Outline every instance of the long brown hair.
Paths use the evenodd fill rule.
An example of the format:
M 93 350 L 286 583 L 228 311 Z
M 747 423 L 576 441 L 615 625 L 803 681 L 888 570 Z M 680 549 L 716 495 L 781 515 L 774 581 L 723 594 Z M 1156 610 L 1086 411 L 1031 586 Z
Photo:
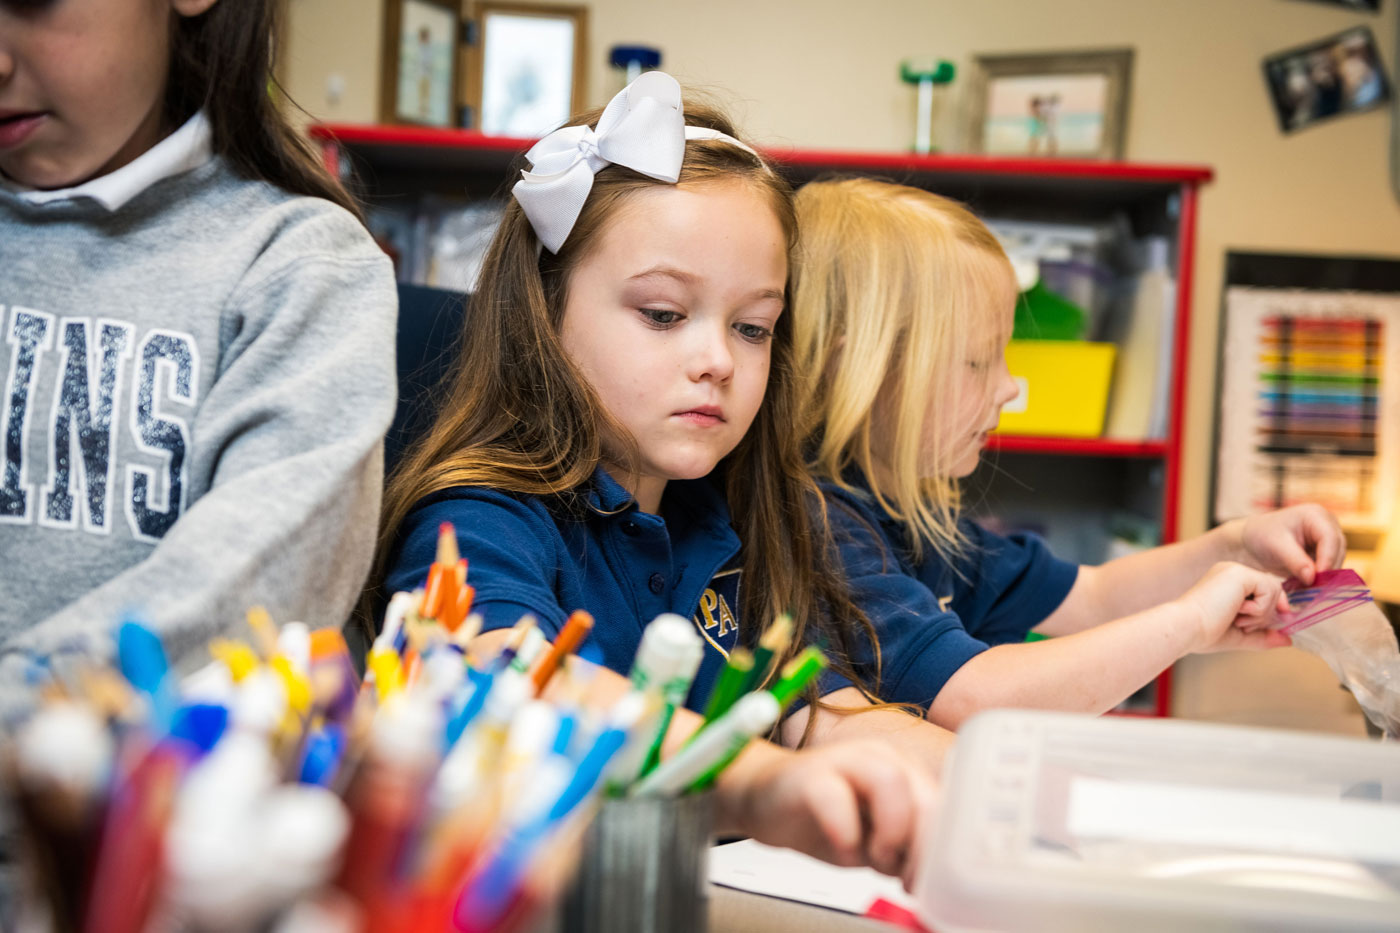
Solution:
M 542 249 L 522 209 L 512 199 L 487 254 L 465 326 L 458 365 L 446 383 L 433 426 L 409 450 L 389 479 L 384 504 L 379 548 L 365 607 L 383 602 L 377 590 L 396 551 L 400 525 L 423 497 L 456 486 L 487 486 L 517 494 L 546 497 L 562 510 L 583 508 L 583 492 L 604 456 L 602 436 L 626 437 L 564 350 L 559 334 L 570 276 L 629 197 L 659 182 L 614 164 L 600 171 L 575 226 L 557 255 Z M 717 468 L 724 481 L 732 520 L 742 542 L 741 642 L 754 644 L 763 626 L 781 612 L 791 612 L 796 624 L 790 658 L 806 641 L 823 643 L 835 669 L 859 684 L 851 663 L 858 638 L 876 646 L 874 629 L 852 602 L 835 562 L 830 533 L 813 514 L 821 495 L 805 464 L 796 431 L 796 379 L 790 317 L 784 314 L 775 327 L 766 397 L 745 437 Z M 786 233 L 790 255 L 798 236 L 790 186 L 757 156 L 724 141 L 694 140 L 687 142 L 678 184 L 748 183 L 770 204 Z M 687 100 L 686 123 L 737 135 L 730 122 L 716 106 Z M 602 111 L 593 111 L 570 122 L 593 125 Z
M 220 0 L 204 13 L 193 17 L 175 16 L 171 63 L 164 106 L 167 124 L 177 127 L 201 108 L 206 111 L 212 128 L 212 148 L 245 177 L 266 181 L 293 193 L 324 198 L 362 218 L 361 211 L 350 194 L 324 168 L 308 140 L 295 129 L 269 89 L 277 85 L 273 70 L 276 40 L 281 34 L 278 0 Z

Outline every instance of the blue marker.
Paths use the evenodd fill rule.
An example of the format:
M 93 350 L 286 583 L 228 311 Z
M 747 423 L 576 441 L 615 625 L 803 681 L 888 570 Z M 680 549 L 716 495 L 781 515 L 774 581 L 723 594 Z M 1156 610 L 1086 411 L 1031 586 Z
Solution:
M 179 702 L 169 679 L 169 664 L 159 637 L 151 630 L 137 621 L 129 619 L 119 627 L 117 642 L 118 659 L 121 672 L 137 690 L 149 696 L 151 703 L 151 725 L 157 733 L 166 734 L 172 725 Z

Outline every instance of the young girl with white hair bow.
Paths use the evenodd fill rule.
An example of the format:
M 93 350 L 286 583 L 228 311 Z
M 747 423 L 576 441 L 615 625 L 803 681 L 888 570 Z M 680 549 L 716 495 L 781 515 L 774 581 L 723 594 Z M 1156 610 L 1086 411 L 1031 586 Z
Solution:
M 846 659 L 846 647 L 867 633 L 833 566 L 826 530 L 812 521 L 817 494 L 793 430 L 793 369 L 785 293 L 795 228 L 790 188 L 714 108 L 692 103 L 682 111 L 680 88 L 670 76 L 650 72 L 621 92 L 601 114 L 586 115 L 536 144 L 491 246 L 467 320 L 462 353 L 435 422 L 389 482 L 376 583 L 389 593 L 420 586 L 431 563 L 441 522 L 455 525 L 491 647 L 526 612 L 553 638 L 575 608 L 587 609 L 599 620 L 585 649 L 614 671 L 628 671 L 646 623 L 664 611 L 692 618 L 707 646 L 691 701 L 704 700 L 733 647 L 754 644 L 757 632 L 785 610 L 797 621 L 789 654 L 821 640 L 836 671 L 807 697 L 846 707 L 871 707 Z M 826 742 L 854 729 L 919 737 L 928 759 L 940 757 L 947 733 L 901 711 L 877 708 L 853 718 L 808 703 L 781 728 L 794 745 L 804 732 L 823 746 L 796 754 L 763 742 L 751 747 L 720 780 L 720 826 L 845 863 L 865 863 L 895 875 L 907 871 L 928 778 L 888 742 Z M 672 736 L 695 729 L 699 716 L 682 710 Z

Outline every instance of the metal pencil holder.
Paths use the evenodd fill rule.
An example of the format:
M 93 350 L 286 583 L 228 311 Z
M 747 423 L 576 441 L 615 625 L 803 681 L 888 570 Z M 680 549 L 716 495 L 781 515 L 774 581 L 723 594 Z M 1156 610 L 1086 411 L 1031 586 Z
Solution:
M 586 835 L 578 874 L 564 901 L 562 933 L 704 933 L 708 928 L 708 856 L 713 816 L 713 794 L 708 792 L 677 797 L 611 798 L 605 800 Z

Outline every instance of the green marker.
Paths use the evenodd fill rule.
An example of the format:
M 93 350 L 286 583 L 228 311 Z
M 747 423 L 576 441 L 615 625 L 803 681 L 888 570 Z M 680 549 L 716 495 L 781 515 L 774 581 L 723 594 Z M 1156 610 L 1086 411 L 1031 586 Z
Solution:
M 819 649 L 809 646 L 783 669 L 781 680 L 769 692 L 777 702 L 780 710 L 784 710 L 797 693 L 806 687 L 827 664 L 826 658 Z M 741 745 L 733 749 L 708 769 L 687 788 L 687 794 L 708 789 L 745 747 Z
M 795 696 L 807 686 L 827 664 L 827 660 L 820 650 L 812 646 L 808 647 L 784 667 L 779 681 L 770 690 L 784 710 Z
M 704 727 L 725 714 L 739 696 L 744 692 L 743 687 L 755 666 L 755 656 L 745 648 L 739 647 L 731 651 L 727 662 L 710 696 L 704 714 Z
M 768 675 L 775 658 L 785 650 L 791 638 L 793 621 L 790 615 L 783 613 L 768 628 L 760 640 L 758 648 L 753 657 L 753 666 L 740 691 L 741 694 L 750 692 L 762 686 Z

